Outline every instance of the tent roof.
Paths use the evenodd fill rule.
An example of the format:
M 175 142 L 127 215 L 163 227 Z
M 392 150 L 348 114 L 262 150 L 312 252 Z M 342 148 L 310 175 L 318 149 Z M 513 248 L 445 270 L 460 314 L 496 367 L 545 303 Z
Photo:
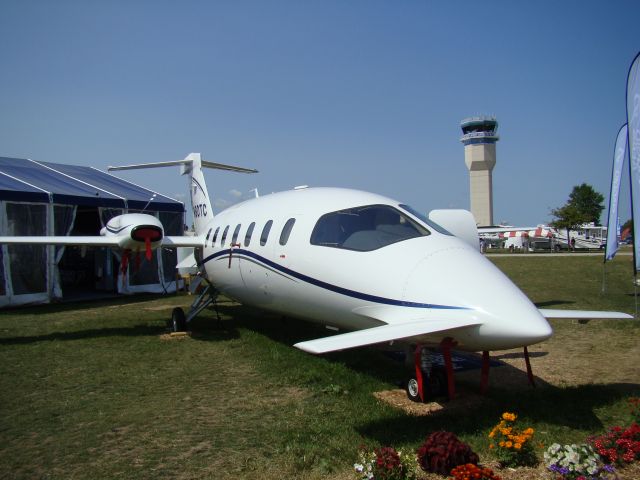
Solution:
M 167 211 L 184 212 L 183 203 L 121 179 L 92 167 L 59 164 L 23 159 L 0 157 L 0 200 L 24 201 L 79 205 L 86 205 L 116 208 L 142 209 L 147 208 L 154 211 Z

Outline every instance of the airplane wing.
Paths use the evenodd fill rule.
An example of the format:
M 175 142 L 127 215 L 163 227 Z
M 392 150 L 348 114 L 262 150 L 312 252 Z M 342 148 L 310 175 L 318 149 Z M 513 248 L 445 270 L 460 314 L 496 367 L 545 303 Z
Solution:
M 111 236 L 4 236 L 0 237 L 0 244 L 18 244 L 49 245 L 86 246 L 120 247 L 122 239 L 128 239 L 129 235 L 113 235 Z M 167 247 L 171 248 L 180 247 L 203 247 L 204 241 L 202 237 L 198 236 L 167 236 L 162 238 L 161 247 Z
M 304 351 L 315 354 L 325 353 L 340 350 L 413 337 L 466 327 L 481 324 L 475 319 L 470 318 L 465 320 L 424 320 L 385 325 L 351 332 L 298 343 L 294 346 Z
M 572 310 L 546 309 L 539 309 L 539 311 L 545 318 L 564 319 L 633 319 L 633 316 L 622 312 L 604 311 L 594 311 Z
M 204 246 L 204 239 L 200 236 L 165 236 L 162 241 L 162 247 L 191 247 L 200 248 Z
M 33 236 L 2 236 L 0 239 L 0 244 L 19 244 L 52 245 L 66 245 L 89 246 L 108 246 L 119 247 L 119 242 L 118 244 L 119 236 Z
M 478 234 L 490 234 L 511 232 L 520 231 L 534 231 L 539 227 L 478 227 Z

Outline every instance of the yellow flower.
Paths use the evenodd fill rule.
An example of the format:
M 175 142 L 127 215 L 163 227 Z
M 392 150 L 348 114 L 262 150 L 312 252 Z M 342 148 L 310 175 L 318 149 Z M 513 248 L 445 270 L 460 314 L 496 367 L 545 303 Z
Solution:
M 506 421 L 510 421 L 512 422 L 516 420 L 517 416 L 513 413 L 506 412 L 502 414 L 502 419 Z
M 504 447 L 505 446 L 505 442 L 504 441 L 500 441 L 499 444 L 500 447 Z
M 514 447 L 516 450 L 520 450 L 522 446 L 521 443 L 516 443 L 515 442 Z
M 505 441 L 505 447 L 507 448 L 511 448 L 513 444 L 512 443 L 511 441 L 507 441 L 506 443 Z

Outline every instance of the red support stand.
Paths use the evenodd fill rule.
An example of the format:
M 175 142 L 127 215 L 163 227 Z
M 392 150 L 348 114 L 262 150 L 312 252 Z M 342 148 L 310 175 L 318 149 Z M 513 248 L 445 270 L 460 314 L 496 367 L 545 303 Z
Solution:
M 448 394 L 449 400 L 453 400 L 455 396 L 455 386 L 453 365 L 452 361 L 451 352 L 451 348 L 457 344 L 449 336 L 442 341 L 440 345 L 442 349 L 445 366 L 447 377 Z
M 422 346 L 417 344 L 414 354 L 415 373 L 418 384 L 418 388 L 419 396 L 423 403 L 425 399 L 424 397 L 423 378 L 421 366 L 422 354 Z
M 481 382 L 481 394 L 485 394 L 488 389 L 488 385 L 490 362 L 490 357 L 488 351 L 483 351 L 482 356 Z
M 529 355 L 527 347 L 525 345 L 524 350 L 524 355 L 526 366 L 528 379 L 531 386 L 535 388 L 536 386 L 534 381 L 534 377 L 532 371 Z

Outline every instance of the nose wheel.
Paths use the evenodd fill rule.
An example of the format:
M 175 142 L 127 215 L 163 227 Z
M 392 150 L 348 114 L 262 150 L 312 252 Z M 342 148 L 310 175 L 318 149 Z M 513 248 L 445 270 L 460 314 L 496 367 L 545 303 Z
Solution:
M 442 342 L 441 346 L 443 349 L 444 367 L 433 363 L 432 356 L 435 354 L 421 345 L 417 345 L 414 352 L 414 370 L 405 383 L 405 389 L 408 397 L 411 401 L 423 403 L 432 398 L 447 395 L 449 399 L 453 398 L 455 394 L 453 379 L 453 369 L 450 352 L 450 346 L 454 343 L 450 342 Z

